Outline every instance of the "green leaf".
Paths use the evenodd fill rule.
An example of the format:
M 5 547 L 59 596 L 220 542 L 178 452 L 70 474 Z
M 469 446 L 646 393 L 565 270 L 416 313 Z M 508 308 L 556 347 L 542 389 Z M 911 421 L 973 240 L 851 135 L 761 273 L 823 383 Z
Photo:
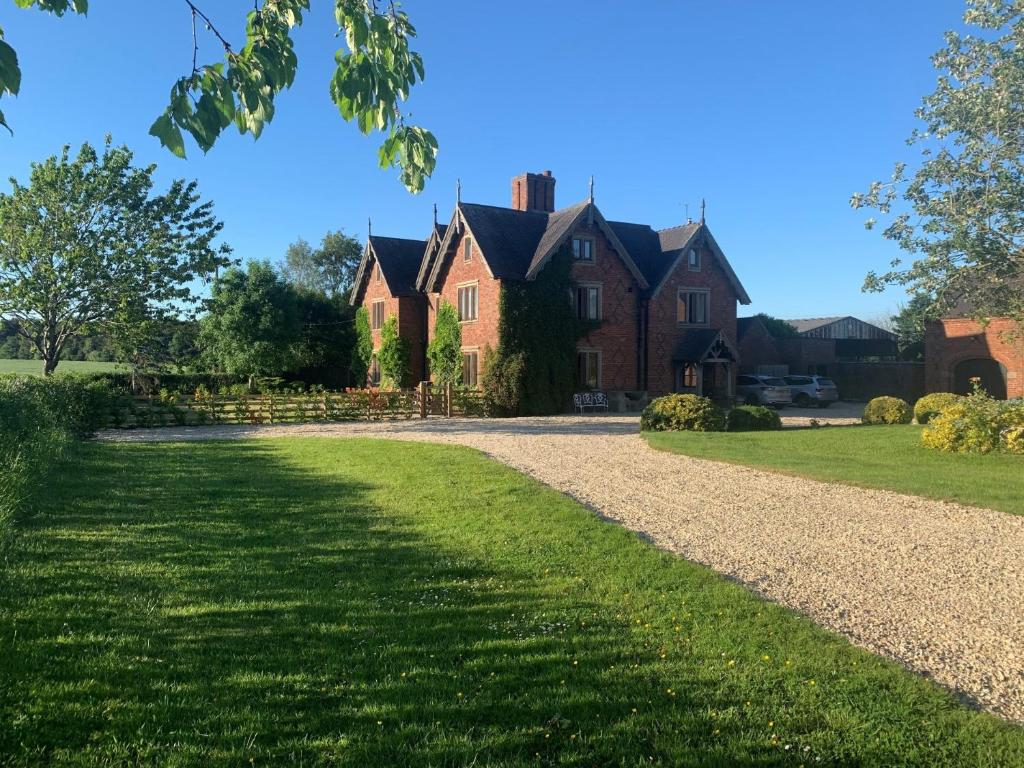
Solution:
M 0 94 L 5 92 L 15 95 L 19 92 L 21 80 L 21 72 L 15 50 L 0 38 Z
M 159 139 L 162 144 L 178 157 L 184 159 L 186 155 L 182 135 L 180 130 L 173 120 L 168 110 L 156 120 L 149 130 L 149 134 Z

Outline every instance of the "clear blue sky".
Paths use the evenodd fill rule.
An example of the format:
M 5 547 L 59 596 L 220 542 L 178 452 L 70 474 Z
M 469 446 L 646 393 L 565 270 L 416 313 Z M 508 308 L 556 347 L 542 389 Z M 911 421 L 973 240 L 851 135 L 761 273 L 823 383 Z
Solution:
M 904 142 L 915 124 L 913 111 L 936 80 L 928 56 L 941 46 L 944 29 L 961 27 L 962 0 L 865 0 L 843 3 L 738 0 L 629 3 L 607 0 L 488 2 L 464 0 L 408 0 L 405 6 L 417 28 L 428 75 L 409 104 L 414 120 L 435 131 L 441 146 L 437 171 L 421 196 L 410 196 L 392 173 L 376 168 L 377 137 L 364 137 L 341 120 L 327 93 L 336 41 L 329 1 L 318 0 L 297 35 L 300 66 L 295 86 L 278 98 L 278 114 L 257 143 L 230 130 L 206 157 L 192 144 L 187 161 L 175 159 L 146 134 L 150 123 L 165 107 L 170 86 L 191 64 L 190 18 L 182 0 L 92 0 L 89 17 L 53 17 L 0 0 L 0 26 L 20 56 L 24 73 L 21 96 L 0 102 L 16 136 L 0 136 L 3 176 L 26 177 L 29 163 L 86 140 L 99 144 L 107 132 L 136 151 L 138 161 L 159 162 L 161 178 L 194 177 L 225 223 L 224 238 L 241 258 L 278 258 L 299 235 L 315 242 L 329 229 L 340 228 L 363 239 L 369 215 L 377 234 L 425 238 L 436 202 L 447 220 L 459 177 L 464 200 L 508 206 L 510 178 L 523 170 L 553 170 L 559 207 L 584 199 L 590 174 L 595 174 L 597 203 L 608 218 L 649 223 L 657 228 L 679 224 L 707 198 L 709 224 L 755 302 L 740 313 L 762 311 L 787 318 L 851 313 L 869 319 L 895 309 L 903 293 L 861 294 L 860 285 L 869 268 L 885 268 L 897 249 L 862 225 L 868 214 L 849 209 L 849 196 L 890 173 L 894 160 L 915 158 Z M 237 0 L 203 0 L 202 6 L 232 42 L 241 41 L 246 4 Z M 204 37 L 201 59 L 218 60 L 214 40 Z

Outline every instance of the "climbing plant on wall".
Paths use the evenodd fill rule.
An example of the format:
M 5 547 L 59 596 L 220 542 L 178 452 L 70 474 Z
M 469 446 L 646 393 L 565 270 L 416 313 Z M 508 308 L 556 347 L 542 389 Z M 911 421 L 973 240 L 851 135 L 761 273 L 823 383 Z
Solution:
M 487 366 L 484 385 L 489 398 L 500 410 L 511 414 L 536 415 L 559 413 L 567 408 L 577 384 L 577 341 L 597 326 L 599 322 L 579 320 L 571 303 L 571 252 L 567 245 L 554 255 L 534 281 L 512 282 L 503 284 L 499 307 L 499 344 Z
M 434 334 L 428 346 L 427 352 L 431 372 L 437 384 L 456 384 L 460 381 L 462 361 L 461 347 L 462 343 L 461 327 L 457 310 L 451 303 L 441 298 L 437 311 Z
M 364 305 L 356 310 L 355 318 L 356 342 L 352 351 L 351 369 L 353 380 L 356 386 L 364 386 L 367 380 L 367 376 L 373 353 L 373 342 L 368 310 Z
M 384 323 L 381 329 L 381 344 L 377 354 L 381 375 L 381 386 L 385 389 L 391 389 L 409 386 L 410 370 L 410 346 L 408 340 L 399 335 L 397 316 L 392 315 Z

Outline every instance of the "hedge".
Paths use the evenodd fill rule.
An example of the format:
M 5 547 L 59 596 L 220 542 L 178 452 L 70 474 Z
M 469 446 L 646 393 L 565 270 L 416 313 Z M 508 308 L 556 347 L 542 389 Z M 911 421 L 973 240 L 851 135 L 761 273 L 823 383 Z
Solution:
M 775 410 L 760 406 L 741 405 L 730 410 L 727 416 L 726 430 L 730 432 L 751 431 L 765 431 L 782 429 L 782 424 L 780 416 Z
M 7 537 L 13 517 L 27 508 L 42 488 L 47 475 L 74 440 L 88 435 L 105 424 L 115 398 L 108 384 L 82 377 L 62 376 L 45 379 L 33 377 L 2 376 L 0 380 L 0 544 Z
M 882 396 L 870 400 L 863 411 L 862 422 L 866 424 L 909 424 L 913 417 L 913 412 L 907 402 L 899 398 L 886 396 Z
M 918 424 L 924 425 L 937 416 L 946 408 L 960 400 L 961 396 L 946 392 L 938 392 L 926 395 L 917 400 L 914 406 L 914 416 Z
M 993 399 L 981 391 L 965 397 L 961 397 L 946 407 L 935 417 L 930 420 L 922 432 L 921 443 L 926 447 L 946 452 L 973 453 L 983 453 L 1002 452 L 1024 454 L 1024 400 L 1002 401 Z
M 716 432 L 725 430 L 726 420 L 725 413 L 708 398 L 690 394 L 672 394 L 653 400 L 641 414 L 641 431 L 683 431 Z

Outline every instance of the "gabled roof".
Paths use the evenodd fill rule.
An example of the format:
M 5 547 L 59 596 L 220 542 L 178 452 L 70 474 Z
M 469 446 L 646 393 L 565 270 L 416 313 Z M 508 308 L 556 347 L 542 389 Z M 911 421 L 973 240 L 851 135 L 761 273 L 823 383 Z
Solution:
M 687 331 L 673 355 L 673 362 L 701 362 L 708 358 L 710 353 L 717 345 L 721 345 L 721 349 L 728 352 L 732 360 L 738 360 L 738 354 L 726 335 L 719 329 L 708 328 L 710 329 L 696 329 Z
M 566 209 L 550 214 L 548 218 L 548 225 L 537 248 L 526 275 L 527 279 L 533 279 L 556 251 L 566 240 L 581 220 L 585 218 L 591 219 L 605 235 L 626 266 L 633 275 L 642 289 L 648 289 L 648 281 L 614 231 L 593 202 L 588 200 Z
M 756 316 L 737 318 L 737 340 L 741 341 L 756 325 L 760 325 L 767 333 L 767 329 L 764 325 L 760 317 Z
M 832 324 L 851 316 L 833 316 L 831 317 L 797 319 L 784 321 L 795 327 L 798 333 L 802 333 L 808 331 Z
M 653 287 L 660 282 L 672 263 L 672 259 L 663 252 L 658 233 L 648 225 L 613 221 L 608 223 L 644 275 L 648 284 Z
M 367 268 L 372 257 L 379 264 L 383 278 L 391 294 L 397 296 L 416 294 L 416 274 L 424 253 L 426 241 L 376 236 L 370 236 L 354 281 L 355 287 L 351 294 L 350 303 L 354 305 L 360 301 L 370 272 Z
M 730 282 L 741 304 L 750 304 L 751 300 L 725 255 L 717 243 L 706 224 L 702 222 L 692 222 L 685 225 L 665 229 L 658 232 L 663 251 L 670 257 L 671 263 L 652 290 L 651 295 L 656 294 L 666 278 L 678 265 L 685 256 L 691 245 L 702 243 L 711 250 Z
M 430 274 L 435 259 L 440 250 L 441 245 L 444 240 L 447 229 L 446 225 L 435 223 L 432 229 L 431 234 L 427 241 L 421 260 L 420 266 L 416 277 L 415 286 L 417 290 L 421 291 L 425 289 L 426 282 Z

